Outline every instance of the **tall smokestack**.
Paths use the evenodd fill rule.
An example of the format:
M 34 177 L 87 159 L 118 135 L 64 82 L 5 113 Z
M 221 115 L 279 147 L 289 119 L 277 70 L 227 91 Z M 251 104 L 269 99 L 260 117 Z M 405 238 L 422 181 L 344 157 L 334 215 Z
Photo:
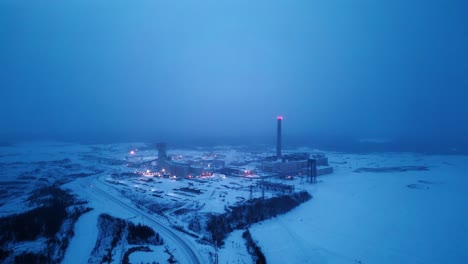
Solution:
M 281 160 L 282 155 L 281 154 L 281 129 L 282 121 L 283 117 L 281 116 L 277 116 L 277 156 L 277 160 Z
M 158 167 L 159 169 L 163 169 L 165 165 L 167 159 L 166 148 L 166 143 L 159 143 L 157 144 L 158 154 Z

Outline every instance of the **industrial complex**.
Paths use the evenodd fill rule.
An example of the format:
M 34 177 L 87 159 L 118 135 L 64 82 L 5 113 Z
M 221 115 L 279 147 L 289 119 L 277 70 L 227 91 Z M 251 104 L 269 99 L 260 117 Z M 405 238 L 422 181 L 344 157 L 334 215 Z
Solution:
M 317 176 L 333 173 L 333 168 L 328 164 L 328 159 L 324 154 L 303 152 L 301 153 L 282 153 L 282 128 L 283 116 L 277 116 L 277 126 L 276 155 L 257 155 L 253 154 L 245 157 L 240 161 L 232 161 L 228 162 L 222 154 L 211 153 L 207 153 L 202 156 L 196 157 L 176 155 L 172 156 L 167 154 L 167 143 L 158 143 L 157 146 L 158 153 L 157 158 L 152 163 L 157 175 L 162 177 L 181 178 L 206 177 L 215 174 L 220 174 L 228 176 L 246 177 L 269 178 L 274 177 L 284 179 L 291 179 L 297 176 L 306 177 L 308 182 L 315 183 Z

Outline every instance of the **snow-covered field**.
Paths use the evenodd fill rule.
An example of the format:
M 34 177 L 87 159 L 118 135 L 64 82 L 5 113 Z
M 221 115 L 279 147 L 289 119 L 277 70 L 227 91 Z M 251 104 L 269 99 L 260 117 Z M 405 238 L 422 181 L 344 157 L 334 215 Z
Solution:
M 265 255 L 268 263 L 468 263 L 468 169 L 468 156 L 436 156 L 407 153 L 379 153 L 362 155 L 345 153 L 326 153 L 334 170 L 334 174 L 318 177 L 318 184 L 310 184 L 300 177 L 282 183 L 295 185 L 296 190 L 307 190 L 314 198 L 288 213 L 253 225 L 249 230 Z M 160 231 L 166 245 L 180 263 L 189 263 L 191 259 L 181 247 L 178 237 L 195 252 L 200 261 L 205 262 L 212 260 L 213 247 L 199 244 L 191 236 L 175 230 L 170 226 L 178 226 L 188 230 L 188 224 L 195 215 L 223 212 L 225 207 L 262 194 L 259 190 L 249 191 L 257 178 L 226 177 L 222 175 L 193 179 L 172 179 L 134 174 L 143 169 L 130 167 L 126 163 L 148 162 L 156 157 L 156 149 L 141 144 L 85 145 L 54 143 L 37 143 L 0 147 L 1 187 L 0 214 L 5 215 L 26 210 L 24 203 L 29 191 L 45 182 L 50 183 L 65 178 L 62 187 L 72 189 L 80 199 L 87 200 L 94 210 L 81 216 L 75 224 L 75 232 L 62 263 L 86 263 L 94 247 L 98 235 L 97 218 L 103 213 L 154 227 L 156 232 Z M 219 249 L 219 263 L 252 263 L 252 259 L 246 249 L 241 229 L 228 235 L 223 247 Z M 154 253 L 137 252 L 130 255 L 130 262 L 163 262 L 169 258 L 163 247 L 152 247 Z M 212 151 L 225 157 L 226 162 L 240 162 L 252 159 L 251 152 L 223 146 Z M 185 156 L 201 156 L 206 150 L 169 150 L 167 154 Z M 152 210 L 162 210 L 165 216 L 155 214 Z M 117 247 L 115 255 L 123 255 L 123 250 Z M 162 226 L 169 228 L 173 231 L 163 231 Z M 132 150 L 138 150 L 137 154 L 128 154 Z M 21 188 L 9 188 L 19 183 Z M 266 197 L 276 195 L 267 191 Z M 304 148 L 297 151 L 311 151 Z
M 335 174 L 320 177 L 320 184 L 305 187 L 314 195 L 314 199 L 300 206 L 289 213 L 253 226 L 251 230 L 252 235 L 259 243 L 269 263 L 467 263 L 468 259 L 468 176 L 468 156 L 429 156 L 406 153 L 359 155 L 329 153 L 330 161 L 334 162 Z M 420 165 L 427 166 L 430 170 L 424 171 L 390 172 L 365 172 L 357 173 L 353 170 L 363 167 L 386 167 Z

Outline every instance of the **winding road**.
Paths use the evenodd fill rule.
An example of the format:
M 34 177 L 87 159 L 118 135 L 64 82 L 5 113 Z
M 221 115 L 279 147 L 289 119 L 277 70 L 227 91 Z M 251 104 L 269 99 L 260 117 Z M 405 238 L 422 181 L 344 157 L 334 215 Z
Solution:
M 161 236 L 164 240 L 165 244 L 169 245 L 171 248 L 175 248 L 178 261 L 181 263 L 190 263 L 199 264 L 201 258 L 192 248 L 189 241 L 186 241 L 183 237 L 172 231 L 170 227 L 163 223 L 153 218 L 148 214 L 124 202 L 119 198 L 114 195 L 110 192 L 106 191 L 102 186 L 103 185 L 114 188 L 101 180 L 98 175 L 93 181 L 95 183 L 88 186 L 95 194 L 104 198 L 136 215 L 141 217 L 147 221 Z M 183 259 L 179 259 L 182 257 Z

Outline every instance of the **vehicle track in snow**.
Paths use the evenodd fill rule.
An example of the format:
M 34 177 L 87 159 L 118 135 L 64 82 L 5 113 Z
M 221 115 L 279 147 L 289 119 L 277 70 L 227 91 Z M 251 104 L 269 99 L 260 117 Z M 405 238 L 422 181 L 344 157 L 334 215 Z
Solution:
M 180 263 L 192 263 L 197 264 L 201 263 L 198 256 L 192 249 L 187 242 L 174 232 L 170 228 L 156 220 L 149 215 L 142 211 L 127 204 L 104 190 L 97 185 L 99 184 L 95 184 L 89 186 L 95 193 L 101 196 L 106 198 L 114 203 L 131 212 L 141 217 L 150 223 L 163 238 L 165 243 L 179 250 L 179 251 L 185 258 L 188 262 L 179 260 Z M 107 186 L 107 184 L 100 180 L 98 176 L 96 179 L 99 183 Z

